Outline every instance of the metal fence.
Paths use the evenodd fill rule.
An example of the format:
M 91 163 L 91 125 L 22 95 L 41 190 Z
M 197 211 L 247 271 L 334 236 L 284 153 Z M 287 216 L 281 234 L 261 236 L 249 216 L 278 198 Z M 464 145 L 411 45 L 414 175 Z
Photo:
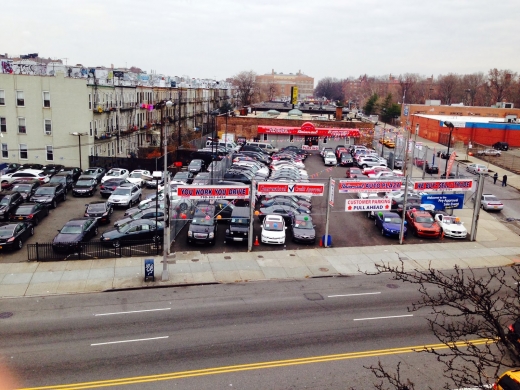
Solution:
M 109 246 L 99 241 L 94 241 L 74 244 L 70 246 L 55 248 L 52 243 L 45 243 L 27 244 L 28 256 L 28 261 L 49 261 L 72 260 L 90 260 L 139 256 L 157 256 L 163 254 L 162 236 L 161 239 L 153 240 L 129 241 L 118 247 Z
M 487 163 L 489 163 L 499 167 L 517 174 L 520 174 L 520 150 L 515 150 L 501 151 L 500 156 L 488 155 L 483 154 L 483 151 L 493 149 L 492 147 L 481 144 L 474 143 L 471 148 L 467 148 L 467 153 L 472 153 L 473 157 L 479 158 L 480 159 Z

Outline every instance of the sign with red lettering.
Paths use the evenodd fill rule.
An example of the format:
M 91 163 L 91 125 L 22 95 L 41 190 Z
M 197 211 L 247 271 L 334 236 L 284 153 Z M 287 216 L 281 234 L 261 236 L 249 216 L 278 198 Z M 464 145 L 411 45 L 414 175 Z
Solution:
M 258 195 L 288 195 L 293 194 L 297 195 L 318 196 L 323 196 L 324 192 L 324 184 L 320 183 L 283 183 L 263 182 L 258 183 L 257 192 Z
M 366 211 L 391 211 L 391 199 L 387 198 L 383 198 L 377 199 L 371 198 L 369 199 L 346 199 L 345 208 L 345 212 Z
M 414 183 L 414 191 L 429 192 L 456 191 L 469 191 L 473 189 L 473 179 L 449 179 L 447 180 L 436 180 L 418 181 Z
M 350 129 L 336 128 L 317 128 L 305 124 L 300 127 L 271 126 L 258 126 L 257 130 L 258 134 L 269 134 L 292 135 L 299 135 L 303 136 L 307 135 L 311 136 L 336 137 L 360 137 L 359 129 L 355 128 Z
M 186 185 L 177 187 L 177 195 L 181 197 L 193 199 L 247 199 L 250 195 L 250 188 L 247 186 L 198 186 L 192 186 Z
M 340 180 L 339 185 L 339 193 L 346 193 L 369 192 L 388 192 L 398 190 L 400 190 L 402 185 L 402 180 L 376 180 L 378 181 L 370 180 Z

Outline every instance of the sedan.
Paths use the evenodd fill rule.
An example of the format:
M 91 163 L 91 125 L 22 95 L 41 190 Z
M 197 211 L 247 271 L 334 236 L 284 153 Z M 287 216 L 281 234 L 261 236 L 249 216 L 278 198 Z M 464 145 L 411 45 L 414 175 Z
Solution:
M 60 252 L 66 252 L 78 250 L 78 244 L 89 240 L 98 234 L 98 222 L 97 218 L 85 217 L 87 218 L 77 218 L 69 221 L 59 230 L 57 235 L 54 238 L 52 244 L 53 250 Z
M 316 240 L 315 226 L 310 216 L 309 215 L 298 215 L 294 215 L 292 219 L 292 239 L 294 242 L 298 242 L 314 244 Z
M 480 156 L 493 156 L 497 157 L 501 156 L 501 152 L 499 150 L 493 149 L 492 148 L 490 149 L 481 150 L 477 151 L 477 155 Z
M 0 223 L 0 251 L 9 250 L 18 250 L 22 248 L 24 242 L 30 237 L 34 235 L 34 226 L 29 222 L 7 222 L 5 223 Z
M 380 231 L 382 236 L 397 237 L 400 235 L 402 220 L 398 213 L 390 212 L 378 212 L 374 214 L 375 227 L 381 230 Z M 407 234 L 407 229 L 405 225 L 403 232 L 405 238 Z
M 164 224 L 160 221 L 156 222 L 155 220 L 135 220 L 117 229 L 108 230 L 101 234 L 100 240 L 103 245 L 118 248 L 126 244 L 134 244 L 138 241 L 147 240 L 155 240 L 162 243 L 163 237 L 163 228 Z
M 261 238 L 262 243 L 271 244 L 285 244 L 286 234 L 286 223 L 285 218 L 279 215 L 266 215 L 262 223 Z
M 38 225 L 40 221 L 44 218 L 49 215 L 49 208 L 41 204 L 37 203 L 23 203 L 18 207 L 10 217 L 10 221 L 15 222 L 23 221 L 32 223 L 34 226 Z
M 290 224 L 293 216 L 297 214 L 302 214 L 298 211 L 299 210 L 286 205 L 274 205 L 270 207 L 261 207 L 259 210 L 259 219 L 262 223 L 266 215 L 273 214 L 281 215 L 285 219 L 286 224 Z
M 360 168 L 352 167 L 353 168 L 348 168 L 346 172 L 346 177 L 349 178 L 363 178 L 365 177 L 362 172 Z
M 502 202 L 495 196 L 491 194 L 482 194 L 481 201 L 481 208 L 487 211 L 499 211 L 503 210 L 504 206 Z M 475 201 L 474 196 L 471 199 L 473 203 Z
M 151 209 L 146 209 L 139 212 L 123 218 L 119 220 L 114 223 L 114 228 L 118 228 L 132 221 L 142 219 L 150 219 L 164 221 L 164 208 L 149 208 Z
M 85 217 L 96 218 L 98 219 L 98 223 L 110 223 L 110 218 L 113 212 L 113 208 L 111 204 L 107 202 L 103 201 L 95 201 L 85 205 L 86 207 L 84 215 Z
M 181 181 L 187 184 L 191 184 L 192 183 L 194 178 L 194 174 L 191 172 L 181 171 L 183 172 L 177 172 L 173 178 L 173 180 L 176 180 Z
M 102 179 L 106 172 L 107 171 L 103 168 L 97 167 L 90 167 L 83 172 L 83 175 L 92 176 L 94 176 L 96 179 L 98 183 L 100 183 Z
M 127 179 L 128 181 L 141 187 L 144 187 L 147 179 L 151 178 L 151 174 L 150 171 L 146 170 L 133 170 L 129 175 Z
M 129 175 L 129 171 L 127 169 L 117 168 L 112 168 L 107 172 L 105 176 L 102 177 L 101 182 L 101 183 L 105 183 L 107 180 L 114 179 L 127 179 Z
M 440 226 L 427 211 L 415 210 L 414 209 L 406 212 L 406 220 L 408 223 L 408 228 L 417 236 L 436 238 L 440 237 L 442 232 Z
M 204 171 L 205 165 L 204 160 L 200 159 L 193 159 L 188 166 L 188 172 L 193 173 L 191 174 L 196 174 L 202 171 Z
M 458 217 L 442 214 L 436 214 L 434 218 L 440 225 L 443 233 L 445 237 L 456 238 L 465 238 L 467 235 L 467 230 L 462 223 Z
M 278 197 L 275 197 L 270 200 L 266 201 L 266 200 L 262 201 L 260 207 L 270 207 L 278 205 L 284 205 L 292 207 L 293 209 L 297 209 L 301 213 L 306 214 L 310 214 L 310 209 L 290 199 Z
M 72 196 L 92 196 L 96 192 L 98 183 L 94 176 L 90 178 L 80 179 L 73 185 L 72 191 Z
M 116 178 L 114 179 L 109 179 L 104 182 L 100 187 L 100 193 L 103 198 L 108 198 L 116 189 L 116 188 L 125 183 L 129 183 L 127 179 L 122 179 Z
M 475 164 L 469 164 L 466 169 L 469 172 L 475 174 L 486 174 L 488 173 L 488 169 L 487 166 L 481 164 L 477 164 L 473 163 Z

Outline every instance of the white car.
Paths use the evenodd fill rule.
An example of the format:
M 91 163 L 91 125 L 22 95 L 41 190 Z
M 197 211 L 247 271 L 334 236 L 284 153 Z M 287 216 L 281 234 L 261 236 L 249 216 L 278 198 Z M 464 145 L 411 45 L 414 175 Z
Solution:
M 265 216 L 262 225 L 261 238 L 261 242 L 267 244 L 285 244 L 286 234 L 286 228 L 284 220 L 282 216 L 273 214 L 269 214 Z
M 42 184 L 47 183 L 51 180 L 42 170 L 28 169 L 23 169 L 25 170 L 20 170 L 13 173 L 6 174 L 0 177 L 0 182 L 3 183 L 7 182 L 10 183 L 18 179 L 38 179 Z
M 290 166 L 295 167 L 299 169 L 305 169 L 305 165 L 301 162 L 297 161 L 272 161 L 271 165 L 271 169 L 274 170 L 281 169 L 279 168 Z
M 129 175 L 129 171 L 127 169 L 117 168 L 111 168 L 105 175 L 101 180 L 101 183 L 103 183 L 107 180 L 115 178 L 122 179 L 127 179 Z
M 467 235 L 467 230 L 462 223 L 458 217 L 441 214 L 436 214 L 434 218 L 436 222 L 437 221 L 441 227 L 445 237 L 458 238 L 465 238 Z
M 479 164 L 474 164 L 469 164 L 466 169 L 467 171 L 472 173 L 475 174 L 479 173 L 480 174 L 486 174 L 488 173 L 488 169 L 485 165 Z
M 324 162 L 325 166 L 330 165 L 337 165 L 337 159 L 334 153 L 332 152 L 327 152 L 325 156 L 324 157 Z
M 375 179 L 384 178 L 393 178 L 398 176 L 393 172 L 391 171 L 380 171 L 376 173 L 372 173 L 368 174 L 368 177 L 371 178 Z
M 107 201 L 114 206 L 120 206 L 129 208 L 133 206 L 134 204 L 138 204 L 141 200 L 142 193 L 141 191 L 141 187 L 132 183 L 125 183 L 115 189 L 110 196 Z
M 147 179 L 151 178 L 151 174 L 150 171 L 146 170 L 134 170 L 128 175 L 127 180 L 132 183 L 138 185 L 142 188 L 145 184 Z

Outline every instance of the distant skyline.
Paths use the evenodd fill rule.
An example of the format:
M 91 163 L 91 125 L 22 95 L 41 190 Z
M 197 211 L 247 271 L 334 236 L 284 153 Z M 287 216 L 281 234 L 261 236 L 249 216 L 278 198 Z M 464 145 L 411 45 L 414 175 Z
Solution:
M 520 6 L 515 0 L 492 2 L 481 0 L 439 0 L 427 2 L 412 0 L 366 0 L 362 1 L 336 0 L 325 2 L 302 0 L 251 0 L 246 2 L 237 0 L 161 0 L 149 3 L 132 0 L 73 2 L 62 0 L 47 2 L 32 0 L 5 3 L 2 8 L 3 27 L 0 33 L 0 52 L 15 56 L 32 53 L 65 61 L 70 65 L 129 67 L 133 65 L 144 70 L 175 76 L 224 79 L 240 72 L 252 70 L 260 75 L 272 72 L 296 73 L 300 70 L 315 79 L 315 84 L 324 77 L 346 78 L 363 75 L 376 76 L 415 73 L 428 77 L 451 73 L 466 74 L 477 72 L 487 73 L 492 67 L 520 72 Z

